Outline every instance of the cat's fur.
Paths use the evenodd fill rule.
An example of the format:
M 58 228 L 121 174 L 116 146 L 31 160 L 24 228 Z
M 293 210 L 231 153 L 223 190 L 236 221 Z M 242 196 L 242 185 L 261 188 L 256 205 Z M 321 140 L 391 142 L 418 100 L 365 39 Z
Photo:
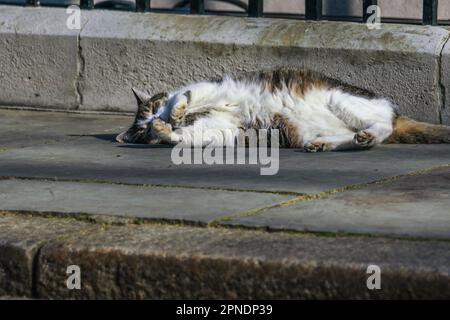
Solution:
M 133 126 L 117 137 L 118 142 L 183 144 L 196 146 L 215 145 L 231 145 L 235 142 L 225 138 L 224 132 L 251 129 L 279 129 L 281 147 L 302 148 L 308 152 L 357 149 L 365 149 L 381 143 L 450 143 L 450 127 L 417 122 L 397 114 L 395 106 L 387 99 L 379 98 L 367 91 L 343 84 L 314 72 L 302 70 L 280 69 L 280 70 L 251 73 L 234 77 L 226 77 L 218 81 L 198 82 L 171 93 L 160 93 L 152 97 L 133 89 L 138 102 L 138 110 Z M 160 120 L 146 121 L 161 107 L 165 108 Z M 195 130 L 202 130 L 204 139 L 199 142 L 194 140 Z

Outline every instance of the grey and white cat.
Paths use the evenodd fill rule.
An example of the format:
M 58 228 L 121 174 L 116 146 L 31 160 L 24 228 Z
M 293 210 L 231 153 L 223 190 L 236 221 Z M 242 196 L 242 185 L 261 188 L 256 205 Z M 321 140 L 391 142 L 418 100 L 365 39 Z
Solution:
M 450 143 L 450 127 L 423 123 L 398 115 L 395 105 L 386 99 L 377 97 L 367 91 L 343 84 L 314 72 L 294 69 L 279 69 L 279 70 L 250 73 L 234 77 L 225 77 L 218 81 L 207 81 L 192 84 L 171 93 L 161 93 L 151 96 L 137 90 L 133 90 L 138 102 L 138 110 L 133 125 L 126 131 L 117 136 L 117 141 L 123 142 L 156 144 L 160 143 L 189 145 L 199 147 L 213 144 L 220 146 L 234 144 L 224 132 L 254 129 L 279 129 L 281 147 L 301 148 L 308 152 L 360 149 L 366 149 L 382 143 Z M 202 130 L 203 138 L 200 142 L 194 139 L 197 130 Z

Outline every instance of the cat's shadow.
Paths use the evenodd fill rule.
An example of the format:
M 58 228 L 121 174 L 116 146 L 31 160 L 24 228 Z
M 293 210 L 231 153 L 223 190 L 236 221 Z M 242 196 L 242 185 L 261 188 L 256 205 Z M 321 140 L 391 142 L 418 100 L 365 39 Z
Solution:
M 171 146 L 167 145 L 159 144 L 161 145 L 140 144 L 136 144 L 128 143 L 124 144 L 117 142 L 115 138 L 116 138 L 117 134 L 70 134 L 67 136 L 74 137 L 91 137 L 104 141 L 108 141 L 113 143 L 117 145 L 117 147 L 122 148 L 140 149 L 153 148 L 171 148 Z
M 67 136 L 76 137 L 93 137 L 100 140 L 107 141 L 117 144 L 117 147 L 121 148 L 138 149 L 147 149 L 172 148 L 172 145 L 160 144 L 156 145 L 146 144 L 137 144 L 127 143 L 123 144 L 119 143 L 115 140 L 117 134 L 71 134 Z M 332 153 L 355 153 L 366 152 L 369 150 L 357 149 L 353 150 L 343 150 L 335 151 Z M 294 149 L 294 152 L 306 153 L 301 149 Z
M 171 148 L 173 147 L 169 145 L 157 144 L 159 145 L 143 144 L 121 144 L 117 143 L 118 145 L 117 147 L 121 148 L 140 149 L 152 149 L 157 148 L 155 149 L 166 148 Z
M 118 135 L 116 134 L 69 134 L 66 136 L 73 137 L 92 137 L 100 140 L 114 142 L 116 141 L 115 138 Z
M 362 149 L 357 149 L 359 150 L 336 150 L 329 152 L 325 152 L 328 153 L 334 153 L 332 154 L 341 153 L 357 153 L 370 151 L 370 149 L 366 150 Z M 323 154 L 324 152 L 309 153 L 304 151 L 301 149 L 295 149 L 294 153 L 295 152 L 299 152 L 305 154 Z

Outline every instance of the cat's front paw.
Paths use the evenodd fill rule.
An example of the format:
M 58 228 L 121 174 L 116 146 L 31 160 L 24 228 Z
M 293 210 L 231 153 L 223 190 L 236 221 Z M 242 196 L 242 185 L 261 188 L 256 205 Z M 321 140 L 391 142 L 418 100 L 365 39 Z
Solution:
M 371 133 L 367 131 L 360 131 L 356 133 L 354 139 L 354 143 L 359 146 L 365 148 L 369 148 L 374 146 L 376 142 L 375 136 Z
M 151 137 L 153 141 L 166 142 L 170 142 L 171 138 L 172 129 L 171 125 L 166 123 L 162 120 L 158 118 L 152 121 L 150 126 L 151 130 Z
M 176 101 L 172 108 L 170 112 L 170 120 L 169 120 L 171 124 L 174 128 L 180 127 L 180 126 L 183 122 L 184 116 L 185 118 L 186 110 L 187 108 L 191 98 L 191 91 L 188 91 L 182 94 L 181 94 L 176 97 Z
M 305 152 L 312 153 L 321 152 L 325 151 L 325 145 L 324 143 L 316 142 L 314 143 L 306 143 L 303 148 Z

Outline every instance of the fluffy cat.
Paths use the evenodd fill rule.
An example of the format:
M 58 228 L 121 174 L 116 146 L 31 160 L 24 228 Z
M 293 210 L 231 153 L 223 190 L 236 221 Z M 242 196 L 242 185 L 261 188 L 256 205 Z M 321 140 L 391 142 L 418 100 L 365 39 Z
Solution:
M 382 143 L 450 143 L 450 127 L 423 123 L 398 115 L 395 105 L 386 99 L 377 97 L 367 91 L 344 84 L 311 71 L 290 69 L 249 73 L 234 77 L 227 76 L 220 80 L 195 83 L 170 93 L 160 93 L 151 97 L 137 90 L 132 89 L 138 102 L 138 110 L 133 125 L 126 131 L 117 136 L 117 141 L 123 142 L 156 144 L 160 143 L 198 146 L 214 145 L 221 146 L 234 144 L 234 139 L 223 133 L 252 129 L 279 129 L 280 147 L 301 148 L 308 152 L 317 152 L 339 150 L 366 149 Z M 199 141 L 193 139 L 197 129 L 203 131 L 203 139 Z

